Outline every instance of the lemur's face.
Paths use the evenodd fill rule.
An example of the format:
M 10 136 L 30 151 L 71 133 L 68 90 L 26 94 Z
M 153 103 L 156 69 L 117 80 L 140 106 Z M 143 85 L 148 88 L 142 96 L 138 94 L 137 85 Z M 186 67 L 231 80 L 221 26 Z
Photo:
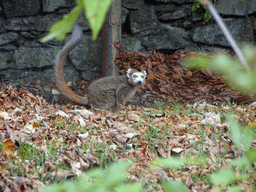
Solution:
M 146 76 L 146 74 L 147 76 L 146 71 L 142 71 L 140 72 L 134 69 L 128 69 L 127 74 L 128 80 L 130 84 L 134 86 L 136 85 L 140 85 L 144 83 L 145 81 Z

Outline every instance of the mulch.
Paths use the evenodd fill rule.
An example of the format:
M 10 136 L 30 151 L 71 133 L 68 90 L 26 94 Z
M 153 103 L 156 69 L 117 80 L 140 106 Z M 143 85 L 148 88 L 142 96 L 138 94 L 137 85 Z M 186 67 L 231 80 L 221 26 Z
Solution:
M 203 71 L 187 69 L 182 64 L 182 59 L 191 53 L 184 51 L 180 51 L 170 55 L 165 55 L 153 49 L 151 54 L 147 54 L 138 52 L 123 51 L 117 43 L 116 47 L 120 50 L 116 57 L 115 63 L 119 68 L 121 74 L 125 74 L 128 68 L 142 69 L 147 71 L 147 81 L 138 91 L 136 95 L 130 103 L 133 104 L 142 104 L 149 106 L 158 102 L 165 102 L 169 103 L 176 102 L 187 102 L 191 103 L 203 100 L 210 103 L 233 102 L 239 104 L 252 102 L 252 99 L 233 90 L 226 84 L 222 77 L 209 71 Z M 34 94 L 42 96 L 51 104 L 66 104 L 69 102 L 60 95 L 53 94 L 51 90 L 56 88 L 54 83 L 44 83 L 39 80 L 30 83 L 26 83 L 16 86 L 19 89 L 25 89 Z M 83 81 L 72 82 L 71 89 L 79 95 L 84 95 L 89 84 L 100 77 L 98 77 L 90 81 Z
M 179 51 L 171 55 L 165 55 L 153 49 L 151 54 L 146 54 L 138 52 L 123 51 L 120 49 L 119 53 L 116 58 L 116 63 L 119 67 L 121 73 L 124 74 L 127 69 L 131 67 L 133 68 L 146 70 L 148 74 L 146 83 L 138 93 L 141 95 L 145 94 L 154 96 L 154 99 L 161 99 L 168 102 L 195 102 L 203 100 L 212 103 L 226 102 L 245 103 L 252 102 L 250 98 L 238 92 L 233 90 L 229 87 L 221 76 L 210 71 L 190 70 L 182 65 L 183 58 L 191 54 L 197 54 L 195 53 L 189 53 L 186 51 Z M 234 54 L 230 51 L 227 52 L 234 56 Z

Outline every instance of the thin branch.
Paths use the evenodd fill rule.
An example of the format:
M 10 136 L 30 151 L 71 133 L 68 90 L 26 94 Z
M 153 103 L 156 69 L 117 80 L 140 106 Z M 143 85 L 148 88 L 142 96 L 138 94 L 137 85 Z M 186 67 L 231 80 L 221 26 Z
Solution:
M 245 68 L 249 69 L 249 67 L 241 51 L 236 42 L 233 38 L 228 29 L 224 23 L 222 19 L 218 13 L 217 12 L 213 5 L 207 0 L 201 0 L 201 2 L 204 6 L 208 8 L 213 17 L 214 18 L 221 29 L 225 36 L 228 41 L 241 62 Z

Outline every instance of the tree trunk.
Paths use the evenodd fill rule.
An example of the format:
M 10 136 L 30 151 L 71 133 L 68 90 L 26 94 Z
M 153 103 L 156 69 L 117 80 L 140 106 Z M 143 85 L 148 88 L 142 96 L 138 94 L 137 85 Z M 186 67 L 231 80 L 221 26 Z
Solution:
M 118 69 L 114 62 L 118 50 L 115 48 L 114 43 L 117 42 L 121 42 L 121 0 L 113 0 L 112 4 L 110 8 L 106 17 L 106 20 L 103 26 L 103 32 L 102 30 L 103 40 L 103 76 L 111 76 L 118 75 Z

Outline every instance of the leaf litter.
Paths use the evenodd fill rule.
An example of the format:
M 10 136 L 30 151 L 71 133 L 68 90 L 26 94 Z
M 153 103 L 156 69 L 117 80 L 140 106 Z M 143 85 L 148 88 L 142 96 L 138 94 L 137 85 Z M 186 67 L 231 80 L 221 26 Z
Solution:
M 228 97 L 238 102 L 244 101 L 245 97 L 238 94 L 228 88 L 217 75 L 208 74 L 198 71 L 190 71 L 179 66 L 177 61 L 188 53 L 180 52 L 171 56 L 165 56 L 153 50 L 152 55 L 139 53 L 123 52 L 122 57 L 118 56 L 116 61 L 119 65 L 122 73 L 126 68 L 142 66 L 149 74 L 147 84 L 139 91 L 138 95 L 149 94 L 146 98 L 149 103 L 155 100 L 159 100 L 175 102 L 183 100 L 183 103 L 159 106 L 150 108 L 133 105 L 126 106 L 117 113 L 95 109 L 89 110 L 82 106 L 49 104 L 43 97 L 32 93 L 25 88 L 19 88 L 19 86 L 9 86 L 2 83 L 0 93 L 0 128 L 1 132 L 0 179 L 0 191 L 37 191 L 50 183 L 62 181 L 79 177 L 87 171 L 95 167 L 104 167 L 114 162 L 128 159 L 133 163 L 129 171 L 132 175 L 130 180 L 145 183 L 144 191 L 163 191 L 159 180 L 170 180 L 174 179 L 183 182 L 193 191 L 209 191 L 215 187 L 206 178 L 217 169 L 230 167 L 228 162 L 242 154 L 236 149 L 228 134 L 228 126 L 225 118 L 228 113 L 232 113 L 241 124 L 249 124 L 255 133 L 255 119 L 256 105 L 227 105 Z M 189 157 L 194 166 L 189 165 L 172 169 L 161 167 L 154 169 L 148 169 L 149 163 L 156 159 L 157 158 Z M 252 188 L 248 183 L 242 183 L 247 190 Z M 216 106 L 211 100 L 224 102 Z M 253 176 L 249 182 L 256 184 L 256 180 Z M 254 139 L 253 148 L 256 149 L 256 140 Z

